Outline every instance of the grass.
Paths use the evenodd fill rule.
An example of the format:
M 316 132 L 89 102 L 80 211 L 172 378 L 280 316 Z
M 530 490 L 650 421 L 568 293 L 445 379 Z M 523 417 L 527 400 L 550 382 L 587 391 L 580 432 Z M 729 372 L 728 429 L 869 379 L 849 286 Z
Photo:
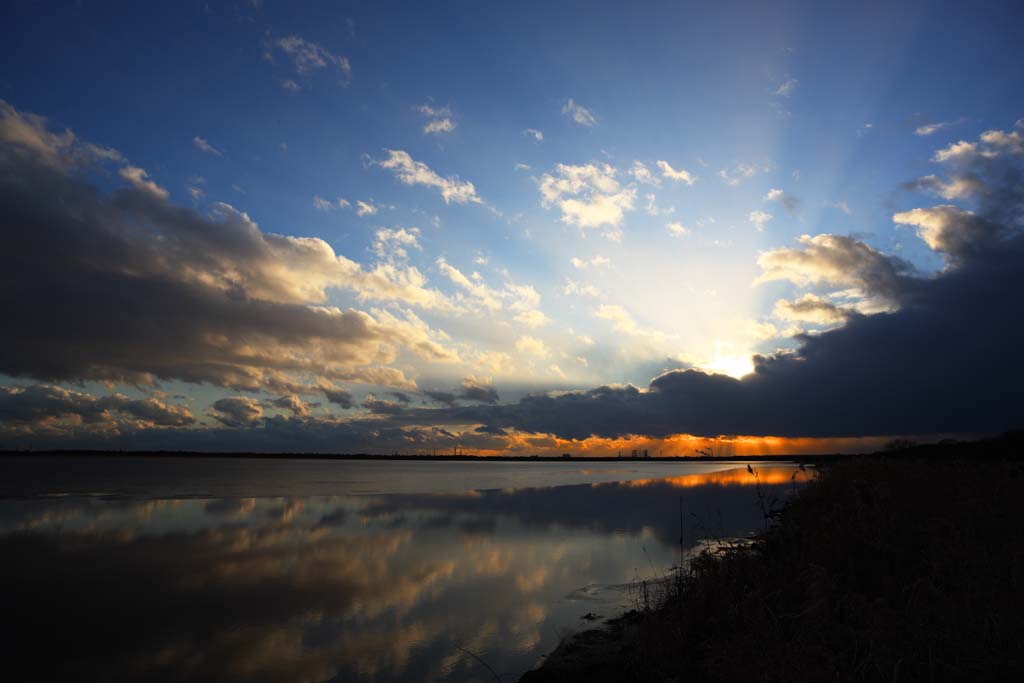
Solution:
M 782 509 L 765 511 L 772 522 L 749 543 L 711 546 L 664 583 L 656 603 L 614 625 L 615 643 L 602 643 L 606 655 L 581 678 L 569 669 L 558 671 L 558 656 L 524 681 L 911 681 L 1024 680 L 1024 460 L 1020 456 L 1024 439 L 1017 435 L 987 442 L 908 448 L 831 464 Z

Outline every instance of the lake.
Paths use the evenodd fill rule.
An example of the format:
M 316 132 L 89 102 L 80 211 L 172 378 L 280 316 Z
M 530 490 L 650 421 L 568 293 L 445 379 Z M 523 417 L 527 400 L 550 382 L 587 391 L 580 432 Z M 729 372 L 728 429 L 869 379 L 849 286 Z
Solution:
M 30 456 L 0 458 L 0 565 L 4 622 L 0 648 L 10 680 L 283 681 L 476 681 L 513 680 L 532 667 L 567 634 L 592 625 L 583 615 L 614 616 L 638 603 L 642 581 L 655 580 L 709 541 L 746 536 L 763 525 L 762 502 L 789 495 L 808 475 L 790 463 L 752 463 L 756 477 L 741 463 L 612 461 L 606 462 L 498 462 L 348 461 L 281 459 Z

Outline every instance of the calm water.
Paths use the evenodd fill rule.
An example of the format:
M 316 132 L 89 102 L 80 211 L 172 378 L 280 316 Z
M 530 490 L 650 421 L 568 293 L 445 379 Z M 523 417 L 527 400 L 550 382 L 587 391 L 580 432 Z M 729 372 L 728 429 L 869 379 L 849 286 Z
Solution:
M 611 462 L 607 463 L 371 462 L 38 457 L 0 459 L 0 604 L 4 623 L 0 649 L 7 672 L 21 672 L 17 680 L 406 681 L 494 681 L 478 657 L 509 681 L 531 667 L 566 634 L 586 626 L 584 613 L 612 616 L 634 604 L 637 581 L 663 572 L 680 560 L 680 502 L 683 510 L 683 552 L 691 553 L 703 539 L 743 536 L 763 524 L 758 496 L 745 464 Z M 763 495 L 786 496 L 803 474 L 791 465 L 756 465 Z

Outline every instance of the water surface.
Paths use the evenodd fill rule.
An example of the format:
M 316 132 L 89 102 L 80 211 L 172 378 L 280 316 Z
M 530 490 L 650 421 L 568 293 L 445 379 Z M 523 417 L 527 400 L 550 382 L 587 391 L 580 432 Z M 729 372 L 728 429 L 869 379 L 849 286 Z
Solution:
M 0 459 L 0 548 L 4 621 L 1 650 L 8 668 L 38 679 L 187 681 L 479 681 L 514 680 L 569 633 L 589 624 L 582 615 L 613 616 L 637 602 L 639 581 L 656 578 L 709 539 L 743 536 L 763 524 L 762 504 L 772 497 L 784 497 L 806 476 L 793 465 L 755 465 L 756 477 L 742 463 L 398 462 L 221 459 L 25 457 Z

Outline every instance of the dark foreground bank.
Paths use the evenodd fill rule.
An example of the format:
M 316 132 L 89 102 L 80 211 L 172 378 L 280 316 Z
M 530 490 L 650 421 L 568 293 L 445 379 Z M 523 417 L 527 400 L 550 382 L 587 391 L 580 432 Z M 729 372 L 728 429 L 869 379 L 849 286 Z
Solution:
M 597 632 L 585 632 L 562 643 L 540 668 L 521 678 L 528 683 L 555 681 L 891 681 L 1024 680 L 1024 471 L 1021 435 L 971 444 L 911 449 L 831 464 L 774 518 L 774 524 L 751 544 L 706 551 L 682 572 L 665 580 L 656 607 L 614 619 Z

